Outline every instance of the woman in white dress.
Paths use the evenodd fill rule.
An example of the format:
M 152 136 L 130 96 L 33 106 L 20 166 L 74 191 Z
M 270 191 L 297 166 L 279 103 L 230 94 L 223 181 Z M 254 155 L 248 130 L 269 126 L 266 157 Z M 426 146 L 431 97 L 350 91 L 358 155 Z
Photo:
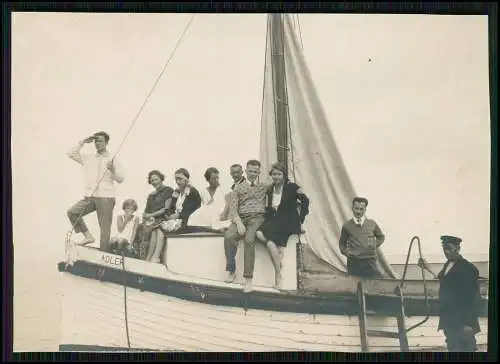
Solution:
M 219 172 L 215 167 L 210 167 L 205 172 L 204 176 L 209 185 L 205 188 L 201 189 L 200 193 L 202 202 L 202 206 L 194 212 L 190 217 L 188 223 L 189 226 L 209 227 L 215 230 L 223 230 L 229 227 L 231 221 L 222 216 L 226 205 L 226 197 L 219 184 Z

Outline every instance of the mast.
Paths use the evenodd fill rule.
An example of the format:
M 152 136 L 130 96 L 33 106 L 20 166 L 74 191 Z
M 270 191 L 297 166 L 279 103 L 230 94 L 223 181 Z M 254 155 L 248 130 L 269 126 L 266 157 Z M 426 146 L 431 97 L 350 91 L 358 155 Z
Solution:
M 271 56 L 272 72 L 274 101 L 277 150 L 277 154 L 278 162 L 281 162 L 285 166 L 286 176 L 289 169 L 288 162 L 289 115 L 288 110 L 288 104 L 286 88 L 286 75 L 284 51 L 284 15 L 279 13 L 274 13 L 269 15 L 268 22 L 270 28 L 271 48 Z

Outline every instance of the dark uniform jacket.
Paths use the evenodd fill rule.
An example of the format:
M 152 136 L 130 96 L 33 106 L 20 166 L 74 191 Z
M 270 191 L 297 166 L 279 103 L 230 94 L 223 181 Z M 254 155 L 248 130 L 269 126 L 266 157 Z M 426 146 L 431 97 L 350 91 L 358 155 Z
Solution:
M 446 262 L 443 268 L 438 275 L 440 281 L 439 296 L 439 310 L 440 316 L 438 330 L 445 329 L 452 330 L 456 329 L 459 330 L 466 326 L 472 327 L 474 333 L 480 332 L 480 328 L 478 320 L 478 305 L 481 299 L 478 279 L 479 275 L 478 269 L 470 262 L 460 256 L 455 262 L 454 266 L 449 270 L 447 274 L 444 274 L 450 262 Z

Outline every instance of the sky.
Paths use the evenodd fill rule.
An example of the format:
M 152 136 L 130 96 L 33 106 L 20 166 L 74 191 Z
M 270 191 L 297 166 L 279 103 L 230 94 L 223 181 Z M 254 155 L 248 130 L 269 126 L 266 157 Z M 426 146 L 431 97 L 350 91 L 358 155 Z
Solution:
M 258 157 L 266 23 L 265 14 L 197 14 L 185 37 L 152 96 L 127 138 L 123 139 L 135 116 L 188 21 L 191 14 L 124 14 L 16 13 L 12 20 L 12 135 L 14 247 L 24 250 L 42 237 L 48 254 L 62 255 L 65 232 L 70 228 L 65 211 L 83 195 L 83 180 L 80 166 L 66 157 L 65 152 L 80 140 L 98 130 L 106 130 L 111 136 L 110 149 L 113 153 L 123 140 L 119 155 L 126 172 L 126 181 L 118 187 L 118 204 L 127 197 L 135 198 L 142 209 L 150 189 L 145 177 L 150 170 L 158 169 L 165 173 L 167 185 L 174 185 L 173 172 L 181 166 L 191 171 L 193 184 L 200 188 L 206 185 L 202 175 L 207 167 L 215 165 L 221 172 L 221 184 L 227 188 L 230 184 L 229 165 Z M 487 254 L 489 242 L 490 125 L 489 112 L 487 18 L 479 16 L 302 14 L 300 18 L 305 56 L 332 130 L 357 193 L 370 199 L 367 215 L 377 220 L 388 236 L 384 251 L 388 255 L 403 255 L 413 234 L 422 237 L 425 253 L 440 254 L 439 236 L 446 233 L 464 237 L 464 252 L 468 254 Z M 25 217 L 34 215 L 33 227 L 25 229 Z M 87 219 L 91 228 L 97 228 L 95 215 Z M 39 255 L 28 255 L 25 259 L 41 259 Z

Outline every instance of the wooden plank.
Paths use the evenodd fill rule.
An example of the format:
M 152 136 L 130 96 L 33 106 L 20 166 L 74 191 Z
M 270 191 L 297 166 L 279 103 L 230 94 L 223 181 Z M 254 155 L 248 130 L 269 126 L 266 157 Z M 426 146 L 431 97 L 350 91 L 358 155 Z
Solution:
M 405 305 L 404 298 L 399 288 L 397 291 L 400 296 L 400 311 L 396 318 L 398 331 L 399 341 L 401 352 L 405 352 L 409 351 L 409 346 L 407 334 L 406 329 L 407 328 L 405 320 Z
M 367 336 L 381 337 L 384 338 L 399 338 L 399 333 L 397 332 L 388 331 L 376 330 L 368 330 L 367 332 Z
M 359 323 L 359 327 L 361 346 L 361 350 L 364 352 L 370 351 L 369 350 L 367 335 L 368 335 L 366 320 L 367 322 L 366 309 L 366 304 L 364 291 L 362 282 L 358 282 L 357 289 L 357 295 L 359 311 L 358 317 Z

